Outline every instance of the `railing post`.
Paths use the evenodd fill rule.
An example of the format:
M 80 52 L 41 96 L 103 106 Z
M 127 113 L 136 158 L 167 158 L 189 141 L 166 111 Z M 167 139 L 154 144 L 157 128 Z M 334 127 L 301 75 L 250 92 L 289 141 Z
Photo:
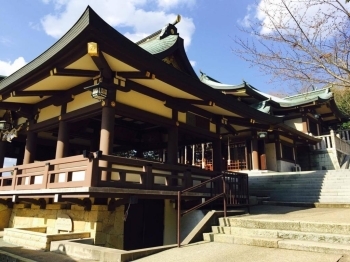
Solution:
M 191 173 L 191 171 L 190 170 L 186 170 L 184 173 L 184 186 L 182 187 L 187 188 L 189 188 L 193 186 L 192 178 Z
M 150 165 L 146 165 L 148 166 L 143 166 L 143 167 L 145 174 L 144 173 L 145 177 L 142 179 L 142 183 L 144 183 L 145 188 L 149 190 L 153 188 L 154 182 L 154 177 L 152 171 L 152 166 Z
M 331 129 L 330 132 L 331 141 L 332 145 L 331 148 L 336 149 L 336 138 L 334 130 Z
M 48 162 L 46 163 L 45 164 L 43 175 L 43 181 L 42 183 L 44 188 L 47 189 L 47 185 L 49 180 L 49 171 L 50 163 Z
M 228 216 L 227 215 L 227 205 L 226 190 L 226 186 L 225 175 L 223 175 L 222 177 L 223 195 L 223 199 L 224 213 L 224 217 Z
M 99 171 L 98 167 L 99 159 L 92 158 L 87 160 L 88 162 L 85 174 L 85 180 L 84 182 L 85 186 L 90 186 L 92 187 L 97 186 L 100 179 L 98 171 Z
M 18 167 L 14 168 L 12 175 L 12 179 L 11 190 L 15 190 L 17 182 L 17 176 L 18 168 L 16 168 Z
M 180 236 L 180 230 L 181 222 L 180 224 L 181 214 L 181 191 L 178 191 L 177 204 L 177 240 L 178 248 L 179 248 L 181 244 L 180 241 L 181 241 Z

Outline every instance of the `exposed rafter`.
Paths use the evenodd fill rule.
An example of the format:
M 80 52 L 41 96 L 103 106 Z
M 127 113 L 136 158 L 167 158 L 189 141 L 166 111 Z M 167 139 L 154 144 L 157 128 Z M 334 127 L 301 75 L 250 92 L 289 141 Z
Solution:
M 53 76 L 64 76 L 83 77 L 94 77 L 98 75 L 99 75 L 100 72 L 99 71 L 91 70 L 71 69 L 57 68 L 55 68 L 50 71 L 50 75 Z

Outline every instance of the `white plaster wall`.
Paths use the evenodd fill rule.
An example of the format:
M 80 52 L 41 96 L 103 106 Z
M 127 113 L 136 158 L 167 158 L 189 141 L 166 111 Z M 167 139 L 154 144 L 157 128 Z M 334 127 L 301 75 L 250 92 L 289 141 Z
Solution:
M 276 171 L 277 171 L 276 153 L 275 143 L 269 143 L 265 145 L 266 158 L 267 170 Z
M 284 125 L 285 124 L 291 127 L 300 131 L 304 132 L 303 127 L 303 125 L 302 118 L 295 118 L 297 119 L 293 119 L 284 121 Z

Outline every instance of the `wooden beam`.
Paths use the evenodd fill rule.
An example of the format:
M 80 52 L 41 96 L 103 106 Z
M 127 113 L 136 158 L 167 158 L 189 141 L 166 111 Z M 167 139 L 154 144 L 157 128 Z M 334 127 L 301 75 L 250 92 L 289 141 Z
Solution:
M 191 112 L 197 115 L 199 115 L 206 118 L 211 119 L 216 116 L 213 114 L 205 110 L 185 102 L 187 101 L 180 99 L 178 99 L 169 97 L 165 100 L 165 104 L 164 105 L 169 108 L 177 110 L 184 113 L 187 112 Z
M 89 42 L 88 45 L 87 49 L 87 53 L 88 53 L 95 64 L 100 71 L 101 77 L 105 78 L 106 79 L 112 79 L 115 75 L 111 69 L 108 63 L 100 49 L 99 45 L 97 43 L 93 42 Z
M 33 111 L 34 110 L 33 105 L 29 104 L 22 103 L 6 102 L 0 102 L 0 109 L 11 110 L 11 111 L 27 113 L 31 114 Z
M 56 90 L 44 90 L 42 91 L 15 91 L 11 92 L 11 97 L 22 97 L 33 96 L 37 96 L 41 97 L 48 96 L 60 95 L 60 94 L 64 93 L 64 90 L 60 91 Z
M 52 105 L 61 105 L 67 103 L 72 98 L 72 94 L 74 96 L 79 94 L 85 92 L 84 87 L 90 86 L 94 84 L 92 79 L 91 79 L 75 86 L 68 90 L 64 90 L 64 98 L 60 95 L 55 95 L 40 102 L 35 105 L 35 109 L 39 109 Z
M 141 71 L 137 72 L 133 71 L 132 72 L 128 71 L 122 72 L 119 71 L 115 74 L 118 76 L 122 77 L 126 79 L 155 79 L 155 75 L 148 71 Z
M 230 117 L 226 116 L 224 117 L 228 119 L 228 124 L 243 126 L 256 129 L 261 129 L 266 130 L 271 126 L 269 125 L 257 123 L 254 120 L 250 119 L 246 119 L 235 117 Z
M 50 75 L 55 76 L 64 76 L 83 77 L 95 77 L 99 75 L 100 73 L 99 71 L 93 70 L 89 70 L 73 69 L 55 68 L 50 71 Z
M 215 102 L 208 100 L 202 100 L 190 99 L 186 99 L 176 98 L 177 101 L 190 104 L 195 105 L 211 106 L 215 106 Z

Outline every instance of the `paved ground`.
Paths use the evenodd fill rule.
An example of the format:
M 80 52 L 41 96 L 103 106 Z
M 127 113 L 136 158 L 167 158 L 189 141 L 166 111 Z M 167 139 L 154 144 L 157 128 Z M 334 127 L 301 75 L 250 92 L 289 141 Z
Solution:
M 200 262 L 212 261 L 239 262 L 267 262 L 280 261 L 287 262 L 291 261 L 296 262 L 350 262 L 350 258 L 338 255 L 277 249 L 219 243 L 199 243 L 180 248 L 176 248 L 159 253 L 136 261 L 143 262 L 173 262 L 177 261 Z M 350 208 L 304 208 L 280 206 L 257 206 L 251 208 L 251 219 L 287 220 L 323 222 L 342 223 L 350 223 Z M 49 252 L 35 251 L 12 245 L 3 241 L 0 232 L 0 251 L 5 251 L 11 253 L 39 262 L 48 262 L 46 261 L 58 262 L 89 261 L 87 260 L 80 260 Z
M 342 257 L 340 255 L 317 253 L 269 248 L 219 243 L 210 242 L 212 243 L 204 243 L 178 248 L 172 249 L 144 258 L 134 261 L 141 262 L 182 262 L 186 261 L 193 262 L 273 262 L 337 262 Z

